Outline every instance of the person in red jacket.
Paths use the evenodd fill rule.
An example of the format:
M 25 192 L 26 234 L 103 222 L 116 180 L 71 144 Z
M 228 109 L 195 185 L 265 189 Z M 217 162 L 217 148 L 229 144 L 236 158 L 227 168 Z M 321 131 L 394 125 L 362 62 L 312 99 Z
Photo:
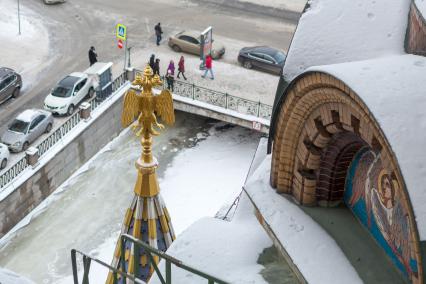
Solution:
M 181 73 L 183 77 L 186 81 L 188 79 L 185 76 L 184 71 L 185 73 L 184 57 L 185 56 L 181 56 L 181 57 L 178 64 L 178 71 L 177 78 L 181 78 L 179 76 Z
M 205 66 L 206 67 L 204 75 L 202 75 L 202 79 L 203 77 L 204 79 L 209 71 L 211 75 L 211 79 L 214 80 L 214 76 L 212 68 L 212 59 L 211 55 L 207 55 L 206 59 Z

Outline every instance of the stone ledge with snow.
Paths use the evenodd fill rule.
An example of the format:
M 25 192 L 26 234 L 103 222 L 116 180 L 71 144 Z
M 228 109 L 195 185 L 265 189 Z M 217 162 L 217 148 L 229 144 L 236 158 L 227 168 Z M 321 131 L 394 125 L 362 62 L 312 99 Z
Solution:
M 230 222 L 214 218 L 204 218 L 194 223 L 188 228 L 173 242 L 172 246 L 168 249 L 167 254 L 177 258 L 186 264 L 229 283 L 267 283 L 260 273 L 264 267 L 257 263 L 259 256 L 265 248 L 272 246 L 272 242 L 257 221 L 253 213 L 253 206 L 245 194 L 243 194 L 233 220 Z M 206 283 L 208 281 L 185 271 L 172 265 L 172 281 L 175 283 L 184 283 L 188 284 L 199 283 Z M 150 282 L 155 284 L 161 283 L 155 274 Z M 160 262 L 159 269 L 164 272 L 165 262 Z

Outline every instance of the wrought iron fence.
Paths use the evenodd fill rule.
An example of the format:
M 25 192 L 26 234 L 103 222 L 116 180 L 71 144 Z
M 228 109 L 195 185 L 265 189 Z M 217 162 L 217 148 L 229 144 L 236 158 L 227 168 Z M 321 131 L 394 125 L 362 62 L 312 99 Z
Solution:
M 231 110 L 244 114 L 250 115 L 268 120 L 270 120 L 272 115 L 272 106 L 258 102 L 235 96 L 222 92 L 206 88 L 193 84 L 175 79 L 174 84 L 173 93 L 178 95 L 209 104 Z M 163 84 L 162 88 L 166 89 L 166 81 L 162 76 Z M 138 73 L 143 71 L 137 70 Z
M 170 256 L 163 252 L 129 235 L 124 234 L 120 236 L 121 247 L 120 262 L 122 265 L 118 269 L 107 264 L 93 257 L 87 255 L 75 249 L 71 250 L 71 258 L 74 282 L 74 284 L 79 284 L 77 265 L 77 254 L 81 255 L 83 259 L 83 271 L 82 284 L 89 284 L 89 277 L 91 262 L 93 261 L 107 268 L 112 274 L 112 284 L 125 283 L 129 280 L 134 283 L 145 283 L 131 275 L 125 273 L 125 242 L 130 242 L 133 252 L 134 257 L 133 268 L 134 274 L 137 274 L 140 269 L 141 259 L 139 253 L 142 250 L 147 253 L 148 257 L 147 256 L 148 265 L 152 265 L 155 273 L 162 284 L 172 284 L 172 264 L 184 270 L 205 280 L 207 284 L 212 284 L 216 283 L 221 284 L 228 284 L 226 282 L 206 273 L 184 264 L 183 262 Z M 154 256 L 165 261 L 165 273 L 162 273 L 154 260 Z
M 79 124 L 81 120 L 79 111 L 77 111 L 71 116 L 58 128 L 46 138 L 37 145 L 38 153 L 39 157 L 43 156 L 46 152 L 62 139 L 68 132 L 72 130 L 75 126 Z M 0 176 L 0 191 L 8 184 L 16 178 L 20 174 L 24 171 L 28 165 L 27 161 L 25 156 L 16 163 L 2 174 Z M 101 98 L 103 99 L 115 92 L 126 82 L 126 73 L 122 72 L 117 78 L 115 78 L 111 84 L 112 86 L 112 91 L 105 95 Z M 104 101 L 97 98 L 92 98 L 89 102 L 91 105 L 91 109 L 92 111 L 98 107 Z

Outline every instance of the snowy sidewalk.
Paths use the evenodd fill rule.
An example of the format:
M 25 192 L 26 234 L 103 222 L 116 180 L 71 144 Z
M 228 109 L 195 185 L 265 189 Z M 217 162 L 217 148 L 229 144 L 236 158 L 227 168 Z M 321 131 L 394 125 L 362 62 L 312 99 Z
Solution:
M 263 14 L 267 16 L 280 18 L 289 21 L 297 23 L 298 20 L 306 4 L 307 0 L 197 0 L 199 1 L 211 4 L 214 4 L 230 8 L 238 9 L 250 12 L 259 14 Z
M 270 186 L 269 181 L 271 160 L 271 156 L 265 156 L 266 150 L 266 144 L 264 138 L 257 152 L 255 160 L 256 168 L 245 185 L 245 189 L 250 198 L 256 205 L 260 213 L 264 225 L 270 227 L 279 242 L 308 283 L 318 284 L 327 283 L 363 283 L 354 268 L 333 238 L 318 224 L 294 203 L 280 195 Z

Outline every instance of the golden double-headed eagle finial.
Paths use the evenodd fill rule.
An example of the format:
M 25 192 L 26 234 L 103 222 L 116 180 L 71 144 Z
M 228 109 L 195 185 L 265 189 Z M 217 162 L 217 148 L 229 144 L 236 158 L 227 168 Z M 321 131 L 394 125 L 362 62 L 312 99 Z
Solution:
M 162 124 L 158 123 L 156 114 L 160 116 L 163 121 L 168 125 L 172 125 L 175 120 L 173 103 L 173 99 L 170 91 L 166 89 L 161 91 L 160 95 L 154 95 L 153 88 L 162 85 L 162 81 L 158 75 L 153 75 L 153 71 L 149 65 L 147 65 L 143 72 L 143 75 L 137 73 L 131 87 L 124 96 L 124 105 L 122 113 L 122 126 L 127 127 L 137 119 L 137 121 L 134 126 L 132 126 L 137 136 L 143 135 L 146 138 L 151 135 L 158 135 L 159 133 L 154 127 L 161 129 L 165 128 Z

